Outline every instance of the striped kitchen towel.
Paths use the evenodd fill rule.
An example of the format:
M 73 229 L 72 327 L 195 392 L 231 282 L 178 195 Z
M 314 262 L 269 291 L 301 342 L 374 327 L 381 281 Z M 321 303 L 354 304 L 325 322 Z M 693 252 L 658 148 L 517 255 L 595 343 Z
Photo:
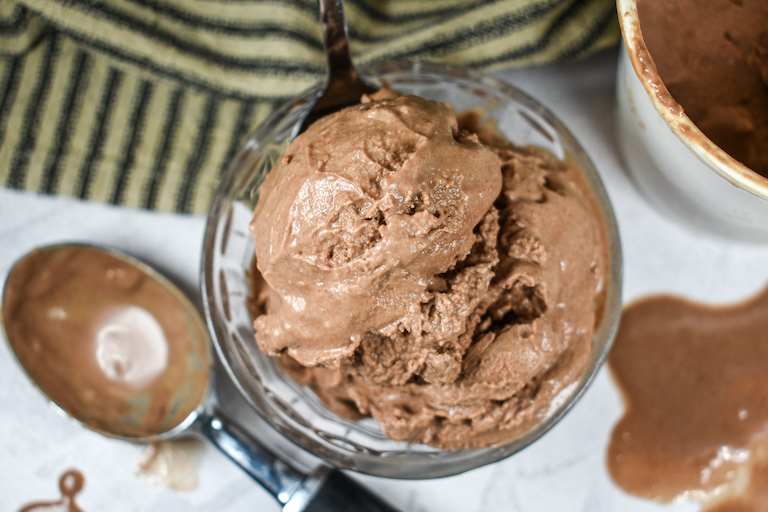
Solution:
M 277 106 L 324 78 L 325 66 L 315 0 L 0 0 L 0 185 L 50 194 L 61 194 L 134 207 L 199 214 L 207 211 L 219 178 L 247 134 Z M 446 62 L 484 69 L 538 64 L 583 56 L 619 41 L 614 0 L 347 0 L 345 4 L 354 61 L 364 64 L 403 59 Z

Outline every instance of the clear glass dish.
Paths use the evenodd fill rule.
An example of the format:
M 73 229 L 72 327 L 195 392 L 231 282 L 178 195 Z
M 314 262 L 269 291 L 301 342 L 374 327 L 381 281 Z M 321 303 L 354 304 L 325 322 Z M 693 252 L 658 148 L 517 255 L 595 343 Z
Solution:
M 263 179 L 288 146 L 318 91 L 317 87 L 290 102 L 274 114 L 252 134 L 222 180 L 214 200 L 205 232 L 202 260 L 202 291 L 207 319 L 220 359 L 244 398 L 274 428 L 298 445 L 334 466 L 379 476 L 398 478 L 433 478 L 456 474 L 502 459 L 523 449 L 544 434 L 566 413 L 590 383 L 607 355 L 614 337 L 620 313 L 621 281 L 621 252 L 614 214 L 596 170 L 579 144 L 558 119 L 537 102 L 513 87 L 492 77 L 461 68 L 419 63 L 382 65 L 361 71 L 372 82 L 386 81 L 394 90 L 452 104 L 458 112 L 473 109 L 482 113 L 484 121 L 495 121 L 499 131 L 515 144 L 541 146 L 560 159 L 569 159 L 582 169 L 602 212 L 610 244 L 611 269 L 604 316 L 594 335 L 594 348 L 586 372 L 561 400 L 551 406 L 547 417 L 531 431 L 509 444 L 473 450 L 446 451 L 421 444 L 392 441 L 385 437 L 373 419 L 349 420 L 338 416 L 324 407 L 311 389 L 300 386 L 284 374 L 275 360 L 258 350 L 246 302 L 249 292 L 249 273 L 254 253 L 254 244 L 248 229 Z

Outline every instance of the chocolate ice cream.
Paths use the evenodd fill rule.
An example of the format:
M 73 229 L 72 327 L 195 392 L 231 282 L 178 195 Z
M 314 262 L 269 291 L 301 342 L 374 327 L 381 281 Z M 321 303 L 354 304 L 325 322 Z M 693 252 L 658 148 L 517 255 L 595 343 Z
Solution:
M 373 415 L 388 437 L 451 449 L 472 448 L 509 442 L 538 424 L 562 392 L 581 377 L 589 359 L 594 328 L 599 319 L 608 264 L 606 236 L 598 211 L 577 169 L 554 159 L 543 150 L 516 147 L 494 135 L 461 127 L 450 107 L 426 99 L 383 92 L 317 122 L 296 138 L 265 181 L 251 227 L 256 244 L 258 306 L 264 312 L 254 320 L 259 348 L 283 359 L 284 365 L 299 382 L 311 385 L 330 408 L 344 415 Z
M 754 171 L 768 178 L 768 62 L 768 3 L 763 0 L 638 0 L 638 11 L 643 38 L 664 84 L 689 117 L 715 144 Z

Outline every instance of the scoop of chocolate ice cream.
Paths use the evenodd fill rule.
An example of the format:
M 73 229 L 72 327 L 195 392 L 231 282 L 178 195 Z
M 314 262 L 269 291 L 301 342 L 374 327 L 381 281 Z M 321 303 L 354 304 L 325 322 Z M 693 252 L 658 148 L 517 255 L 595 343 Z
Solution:
M 499 194 L 501 183 L 500 162 L 494 153 L 479 143 L 476 136 L 459 130 L 455 117 L 445 105 L 420 98 L 406 96 L 365 102 L 320 120 L 298 137 L 266 179 L 251 227 L 256 242 L 258 268 L 272 289 L 268 314 L 255 320 L 260 347 L 272 355 L 284 351 L 306 366 L 336 366 L 353 355 L 367 333 L 393 334 L 401 329 L 419 330 L 421 304 L 434 276 L 446 272 L 469 253 L 475 241 L 473 230 Z
M 311 386 L 330 408 L 346 416 L 372 415 L 390 438 L 425 443 L 447 449 L 472 448 L 509 442 L 539 423 L 564 391 L 583 375 L 592 347 L 592 335 L 602 307 L 602 292 L 607 271 L 607 244 L 601 218 L 578 170 L 535 148 L 521 148 L 476 127 L 461 126 L 448 106 L 415 97 L 405 96 L 367 102 L 323 119 L 297 138 L 265 183 L 252 225 L 257 251 L 262 314 L 254 320 L 259 347 L 273 355 L 282 354 L 283 365 L 297 381 Z

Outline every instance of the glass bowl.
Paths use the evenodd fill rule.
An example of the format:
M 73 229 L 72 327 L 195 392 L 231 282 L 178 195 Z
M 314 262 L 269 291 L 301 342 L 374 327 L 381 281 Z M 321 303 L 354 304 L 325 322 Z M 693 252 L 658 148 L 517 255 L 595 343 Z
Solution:
M 560 159 L 569 159 L 581 168 L 600 207 L 610 244 L 610 273 L 604 315 L 594 334 L 591 358 L 583 377 L 567 389 L 550 408 L 542 422 L 517 440 L 504 445 L 471 450 L 447 451 L 416 443 L 398 442 L 385 437 L 373 419 L 347 420 L 326 409 L 311 389 L 298 385 L 281 370 L 276 360 L 262 353 L 257 347 L 247 305 L 250 269 L 254 255 L 254 244 L 249 231 L 249 224 L 265 176 L 285 151 L 320 89 L 316 87 L 291 101 L 276 112 L 252 134 L 220 183 L 207 221 L 202 254 L 202 292 L 208 324 L 221 361 L 246 401 L 275 429 L 301 447 L 334 466 L 383 477 L 404 478 L 432 478 L 452 475 L 500 460 L 526 447 L 546 432 L 567 412 L 591 381 L 607 355 L 614 337 L 620 313 L 621 281 L 621 252 L 614 214 L 600 179 L 589 158 L 574 138 L 555 116 L 534 100 L 511 86 L 492 77 L 461 68 L 419 63 L 381 65 L 361 70 L 371 82 L 386 82 L 393 89 L 405 94 L 413 94 L 453 105 L 458 112 L 472 109 L 481 113 L 484 121 L 494 121 L 499 131 L 509 140 L 520 145 L 534 145 L 544 148 Z

